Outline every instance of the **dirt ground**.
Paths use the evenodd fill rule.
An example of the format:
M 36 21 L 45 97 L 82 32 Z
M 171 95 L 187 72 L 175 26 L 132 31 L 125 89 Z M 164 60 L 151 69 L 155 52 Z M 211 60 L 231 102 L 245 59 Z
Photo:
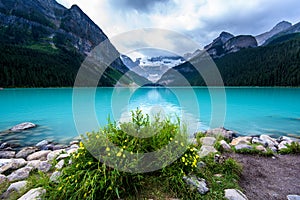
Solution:
M 228 154 L 227 156 L 231 157 L 238 161 L 243 166 L 243 170 L 242 175 L 240 181 L 240 185 L 244 190 L 244 194 L 251 200 L 282 200 L 287 199 L 287 195 L 291 194 L 295 194 L 300 195 L 300 155 L 278 155 L 274 158 L 254 155 L 234 154 Z

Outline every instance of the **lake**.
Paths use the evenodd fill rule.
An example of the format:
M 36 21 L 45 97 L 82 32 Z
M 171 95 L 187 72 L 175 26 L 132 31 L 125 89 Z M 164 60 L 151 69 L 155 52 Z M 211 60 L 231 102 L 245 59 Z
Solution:
M 21 89 L 8 89 L 0 90 L 0 131 L 4 131 L 19 123 L 28 121 L 38 124 L 37 128 L 17 133 L 0 133 L 0 142 L 11 142 L 23 145 L 31 145 L 44 139 L 60 143 L 66 143 L 81 134 L 88 131 L 97 130 L 99 126 L 104 126 L 107 122 L 108 117 L 113 120 L 127 121 L 130 117 L 130 111 L 139 108 L 145 113 L 152 115 L 160 114 L 172 118 L 179 117 L 189 128 L 191 134 L 196 131 L 206 130 L 210 128 L 223 126 L 228 129 L 233 130 L 243 135 L 268 134 L 274 136 L 294 134 L 300 136 L 300 88 L 248 88 L 244 87 L 238 88 L 231 87 L 223 88 L 215 88 L 196 87 L 192 88 L 97 88 L 96 90 L 84 88 L 78 88 L 73 92 L 73 88 Z

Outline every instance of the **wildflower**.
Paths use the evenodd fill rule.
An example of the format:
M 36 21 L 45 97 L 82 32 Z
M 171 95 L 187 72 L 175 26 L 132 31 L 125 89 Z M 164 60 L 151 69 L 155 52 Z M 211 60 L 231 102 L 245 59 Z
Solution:
M 120 151 L 123 152 L 125 150 L 121 148 Z
M 109 147 L 106 147 L 106 150 L 107 152 L 111 150 L 110 149 Z
M 91 165 L 93 163 L 90 161 L 89 160 L 88 165 Z
M 127 146 L 123 146 L 123 149 L 127 148 L 125 147 Z
M 99 135 L 96 135 L 96 138 L 99 139 Z
M 182 142 L 180 143 L 182 147 L 184 147 L 184 143 Z
M 110 156 L 112 154 L 109 153 L 106 155 Z
M 133 155 L 133 152 L 130 152 L 131 155 Z
M 185 157 L 182 157 L 182 162 L 185 162 Z
M 126 143 L 128 141 L 127 138 L 124 142 Z
M 85 199 L 87 197 L 87 193 L 85 193 L 84 196 Z
M 171 137 L 170 140 L 171 141 L 174 139 Z
M 123 154 L 123 158 L 127 157 L 125 156 L 127 155 Z
M 122 152 L 118 152 L 116 156 L 119 157 L 122 155 Z
M 79 164 L 77 164 L 76 167 L 77 169 L 79 166 Z
M 110 186 L 109 185 L 108 190 L 112 190 L 112 187 Z
M 176 145 L 178 142 L 179 141 L 175 141 Z
M 59 192 L 62 188 L 62 186 L 58 188 L 58 190 Z
M 79 143 L 80 147 L 81 148 L 85 147 L 84 146 L 82 142 Z

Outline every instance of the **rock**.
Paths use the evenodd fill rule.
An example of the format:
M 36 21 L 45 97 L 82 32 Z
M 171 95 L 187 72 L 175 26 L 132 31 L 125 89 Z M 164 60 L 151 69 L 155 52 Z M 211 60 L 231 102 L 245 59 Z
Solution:
M 0 151 L 0 159 L 9 159 L 14 157 L 16 153 L 17 152 L 11 151 Z
M 58 180 L 61 175 L 61 172 L 59 171 L 55 171 L 50 177 L 50 181 L 57 183 L 58 183 Z
M 19 192 L 23 189 L 25 189 L 27 182 L 28 181 L 21 181 L 13 183 L 9 186 L 9 187 L 6 192 L 10 192 L 11 193 L 13 191 Z
M 41 198 L 40 199 L 41 195 L 42 195 L 47 192 L 46 191 L 46 190 L 41 187 L 39 188 L 32 189 L 25 194 L 20 198 L 17 200 L 35 200 L 39 199 L 40 200 Z
M 237 134 L 232 131 L 226 129 L 222 127 L 221 128 L 217 128 L 209 130 L 205 132 L 207 135 L 208 136 L 215 136 L 213 137 L 221 136 L 230 140 L 234 139 L 232 138 L 236 136 L 236 135 Z
M 39 142 L 34 146 L 41 148 L 39 147 L 45 146 L 49 144 L 49 141 L 45 140 Z
M 60 160 L 55 166 L 55 168 L 59 170 L 63 168 L 65 161 L 64 160 Z
M 201 146 L 200 150 L 198 152 L 199 157 L 202 158 L 210 154 L 211 153 L 216 153 L 217 151 L 214 147 L 210 146 Z
M 79 141 L 77 140 L 73 140 L 75 141 L 72 141 L 69 143 L 71 146 L 75 144 L 78 145 L 79 143 Z
M 261 135 L 259 138 L 263 141 L 269 145 L 267 146 L 271 148 L 272 147 L 277 147 L 278 146 L 278 142 L 274 139 L 267 135 Z
M 11 146 L 10 145 L 9 143 L 3 143 L 0 145 L 0 149 L 5 149 Z
M 245 194 L 243 194 L 240 190 L 234 189 L 225 189 L 225 198 L 229 200 L 248 200 L 248 199 Z
M 253 147 L 247 144 L 239 144 L 235 146 L 236 151 L 237 150 L 248 149 L 253 149 Z
M 7 181 L 7 177 L 4 175 L 0 174 L 0 184 L 1 184 Z
M 264 146 L 265 147 L 269 146 L 268 145 L 268 143 L 261 139 L 257 137 L 253 137 L 251 143 L 254 144 L 260 144 Z
M 56 158 L 62 153 L 65 151 L 62 149 L 58 150 L 55 150 L 51 152 L 47 155 L 47 160 L 50 161 L 54 160 Z
M 53 151 L 58 150 L 64 149 L 67 148 L 63 145 L 54 145 L 53 147 Z
M 7 177 L 10 182 L 21 180 L 23 180 L 27 178 L 28 178 L 29 174 L 32 170 L 34 168 L 30 167 L 25 167 L 21 168 L 15 171 L 9 175 Z
M 220 143 L 221 147 L 223 151 L 231 152 L 232 150 L 230 146 L 225 140 L 221 140 Z
M 280 136 L 277 140 L 278 143 L 281 143 L 283 141 L 289 141 L 287 142 L 291 141 L 292 143 L 293 139 L 292 138 L 285 136 Z
M 67 158 L 71 155 L 68 154 L 61 154 L 55 159 L 58 160 L 59 160 Z
M 215 154 L 214 158 L 214 162 L 219 163 L 223 163 L 225 161 L 225 157 L 221 155 L 217 154 Z
M 207 165 L 202 161 L 201 161 L 197 163 L 197 168 L 200 168 L 198 169 L 205 167 Z
M 230 144 L 230 145 L 235 146 L 241 144 L 249 144 L 251 143 L 252 137 L 239 137 L 234 139 L 233 139 Z
M 202 145 L 209 146 L 213 146 L 216 142 L 216 138 L 214 137 L 202 137 L 204 138 L 200 138 L 200 143 L 201 141 Z
M 300 196 L 298 195 L 287 195 L 287 199 L 290 200 L 300 200 Z
M 38 148 L 36 147 L 25 147 L 16 154 L 16 158 L 25 158 L 23 159 L 27 158 L 27 156 L 31 154 L 36 152 L 37 150 L 38 152 Z
M 287 141 L 282 141 L 278 146 L 278 150 L 282 150 L 283 149 L 288 147 L 285 145 L 290 144 L 292 144 Z
M 73 153 L 76 153 L 78 149 L 74 148 L 69 149 L 67 150 L 67 154 L 70 155 Z
M 70 146 L 70 149 L 78 149 L 80 147 L 76 144 L 74 144 Z
M 47 155 L 52 151 L 49 150 L 41 150 L 43 151 L 39 151 L 32 154 L 27 157 L 28 162 L 29 161 L 34 160 L 45 160 L 47 159 Z
M 15 170 L 20 168 L 26 165 L 28 163 L 23 159 L 0 159 L 0 173 L 4 173 L 6 171 L 11 170 Z
M 255 147 L 255 149 L 261 151 L 262 152 L 266 152 L 267 151 L 265 147 L 261 145 L 259 145 Z
M 33 167 L 31 168 L 36 169 L 43 172 L 47 172 L 51 169 L 52 165 L 46 161 L 34 160 L 30 161 L 29 161 L 27 165 L 27 167 Z
M 43 146 L 41 150 L 49 150 L 53 151 L 55 145 L 53 144 L 47 144 L 49 145 Z
M 9 130 L 14 132 L 21 131 L 32 128 L 36 127 L 36 125 L 30 122 L 26 122 L 16 125 L 10 129 Z
M 209 188 L 208 188 L 206 183 L 204 179 L 198 178 L 194 176 L 184 176 L 183 178 L 186 183 L 191 186 L 196 188 L 199 193 L 202 194 L 206 194 L 209 190 Z

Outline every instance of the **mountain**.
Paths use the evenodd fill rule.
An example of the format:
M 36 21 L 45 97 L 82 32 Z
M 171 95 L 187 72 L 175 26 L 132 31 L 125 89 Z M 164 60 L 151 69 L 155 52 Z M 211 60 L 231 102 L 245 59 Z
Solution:
M 300 33 L 300 21 L 299 23 L 295 24 L 284 30 L 276 34 L 269 38 L 268 39 L 264 44 L 265 45 L 267 45 L 273 43 L 277 41 L 277 42 L 285 38 L 289 37 L 293 35 L 297 35 L 297 33 Z
M 203 48 L 213 57 L 215 57 L 222 56 L 224 53 L 224 49 L 223 47 L 225 43 L 229 40 L 235 36 L 227 32 L 222 32 L 217 38 L 213 40 L 213 42 Z
M 300 86 L 300 33 L 294 33 L 281 36 L 281 40 L 268 45 L 254 48 L 246 48 L 236 52 L 228 54 L 218 58 L 213 59 L 222 77 L 225 86 Z M 213 79 L 215 74 L 207 61 L 207 57 L 202 52 L 190 60 L 167 71 L 157 83 L 158 85 L 177 86 L 185 82 L 195 86 L 205 86 L 206 84 L 203 79 L 194 66 L 200 66 L 203 72 Z M 208 84 L 211 86 L 220 86 L 218 82 L 214 83 L 213 81 Z
M 0 0 L 0 48 L 1 52 L 0 57 L 0 73 L 1 77 L 0 82 L 0 87 L 39 87 L 62 86 L 73 86 L 77 72 L 83 60 L 90 55 L 91 50 L 104 41 L 107 41 L 104 54 L 115 56 L 116 58 L 105 71 L 102 78 L 99 82 L 99 86 L 112 86 L 116 84 L 120 78 L 130 70 L 123 63 L 119 57 L 119 53 L 109 41 L 107 37 L 101 29 L 75 4 L 69 9 L 59 4 L 54 0 Z M 134 82 L 142 83 L 148 80 L 131 73 L 124 77 L 125 82 L 118 84 L 123 85 L 131 84 Z M 103 66 L 98 69 L 90 69 L 94 73 L 101 71 Z
M 122 55 L 121 58 L 124 63 L 130 70 L 143 77 L 144 77 L 153 83 L 154 83 L 159 80 L 164 73 L 171 68 L 180 64 L 184 63 L 185 59 L 179 56 L 167 56 L 149 57 L 137 58 L 135 62 L 132 61 L 129 57 Z
M 256 36 L 255 37 L 259 46 L 262 45 L 269 39 L 275 35 L 288 29 L 291 27 L 292 27 L 292 25 L 291 23 L 286 21 L 282 21 L 277 24 L 269 31 Z

